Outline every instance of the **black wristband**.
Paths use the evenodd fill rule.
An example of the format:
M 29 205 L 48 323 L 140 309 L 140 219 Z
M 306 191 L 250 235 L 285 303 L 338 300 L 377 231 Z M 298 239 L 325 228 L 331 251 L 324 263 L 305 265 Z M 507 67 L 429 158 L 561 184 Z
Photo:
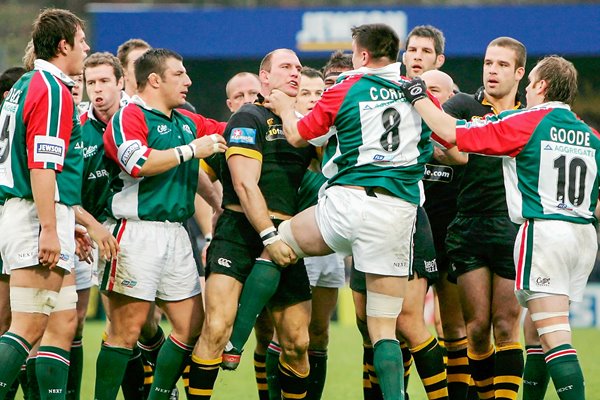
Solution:
M 278 235 L 278 231 L 276 230 L 274 230 L 260 237 L 263 242 L 269 239 Z
M 185 160 L 184 157 L 183 152 L 179 147 L 175 147 L 175 149 L 178 155 L 179 159 L 179 164 L 181 164 L 186 161 Z

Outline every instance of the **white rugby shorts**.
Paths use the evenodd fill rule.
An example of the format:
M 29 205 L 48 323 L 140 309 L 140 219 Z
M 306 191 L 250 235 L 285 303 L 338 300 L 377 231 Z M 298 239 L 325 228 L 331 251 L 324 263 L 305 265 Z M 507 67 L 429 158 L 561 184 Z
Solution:
M 99 261 L 98 257 L 99 255 L 97 246 L 96 248 L 92 249 L 93 262 L 90 264 L 84 261 L 80 261 L 77 255 L 75 257 L 74 267 L 76 291 L 87 289 L 98 284 L 98 267 Z
M 412 260 L 412 245 L 416 216 L 417 206 L 397 197 L 378 193 L 375 197 L 368 196 L 364 190 L 339 186 L 333 186 L 326 189 L 315 209 L 317 224 L 325 242 L 333 250 L 343 256 L 353 255 L 356 269 L 366 273 L 388 276 L 408 276 Z
M 38 246 L 39 242 L 40 225 L 36 207 L 34 201 L 18 198 L 12 198 L 7 200 L 3 207 L 2 218 L 0 218 L 0 232 L 10 232 L 9 236 L 5 234 L 0 245 L 0 251 L 5 264 L 3 268 L 7 271 L 39 265 L 38 254 L 39 250 Z M 74 237 L 75 227 L 75 219 L 72 207 L 59 203 L 55 203 L 56 221 L 56 227 L 61 249 L 60 258 L 57 265 L 69 272 L 73 267 L 75 255 L 75 241 Z
M 335 253 L 323 256 L 307 257 L 304 260 L 311 287 L 338 288 L 344 287 L 345 282 L 345 272 L 344 257 Z
M 593 224 L 579 224 L 557 220 L 536 220 L 527 221 L 521 225 L 516 240 L 514 250 L 514 257 L 516 268 L 515 291 L 521 305 L 525 307 L 528 300 L 549 295 L 567 295 L 571 301 L 581 301 L 588 278 L 594 266 L 597 250 L 597 236 Z
M 193 297 L 201 292 L 198 272 L 196 267 L 188 234 L 181 223 L 131 220 L 109 220 L 104 224 L 115 236 L 120 246 L 118 257 L 108 262 L 104 262 L 99 265 L 100 290 L 117 292 L 131 297 L 148 301 L 154 301 L 158 298 L 165 301 L 177 301 Z

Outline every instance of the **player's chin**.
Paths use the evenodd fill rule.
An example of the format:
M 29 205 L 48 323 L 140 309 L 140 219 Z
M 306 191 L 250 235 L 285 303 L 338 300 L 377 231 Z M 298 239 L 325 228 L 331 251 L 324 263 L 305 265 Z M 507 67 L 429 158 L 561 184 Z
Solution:
M 285 93 L 285 94 L 291 97 L 296 97 L 299 91 L 297 87 L 289 86 L 282 91 Z

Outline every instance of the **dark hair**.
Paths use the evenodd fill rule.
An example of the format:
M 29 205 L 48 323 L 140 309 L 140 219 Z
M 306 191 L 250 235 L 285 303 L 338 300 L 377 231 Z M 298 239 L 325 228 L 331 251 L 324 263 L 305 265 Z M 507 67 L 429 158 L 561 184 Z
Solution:
M 509 37 L 499 37 L 489 42 L 488 48 L 494 46 L 506 48 L 511 49 L 515 52 L 516 56 L 515 61 L 515 69 L 525 67 L 526 61 L 526 49 L 524 45 L 519 41 L 513 38 Z
M 301 71 L 301 75 L 306 77 L 309 78 L 318 78 L 323 79 L 323 76 L 321 72 L 316 69 L 306 66 L 304 67 L 303 67 Z
M 272 51 L 267 54 L 262 60 L 259 67 L 259 72 L 263 70 L 270 72 L 272 59 L 274 54 L 281 51 L 286 51 L 296 54 L 293 50 L 285 48 L 281 48 Z
M 345 54 L 342 50 L 337 50 L 333 53 L 332 53 L 329 59 L 323 68 L 322 67 L 323 76 L 327 76 L 328 73 L 332 70 L 342 70 L 344 71 L 353 69 L 352 58 L 352 54 Z
M 4 71 L 0 76 L 0 102 L 2 97 L 3 93 L 11 89 L 12 87 L 26 71 L 23 67 L 11 67 Z
M 371 57 L 375 59 L 387 58 L 392 61 L 396 61 L 398 57 L 400 40 L 396 32 L 390 26 L 383 24 L 365 24 L 360 26 L 351 28 L 352 36 L 359 48 L 364 49 L 369 52 Z
M 134 62 L 135 76 L 137 83 L 137 87 L 140 91 L 144 89 L 147 83 L 149 75 L 153 73 L 157 74 L 162 78 L 164 78 L 164 73 L 167 68 L 166 65 L 166 61 L 170 58 L 174 58 L 180 61 L 183 61 L 182 56 L 172 50 L 161 48 L 156 49 L 150 49 Z
M 150 49 L 152 48 L 147 42 L 142 39 L 130 39 L 120 45 L 117 50 L 117 56 L 123 68 L 127 68 L 127 58 L 130 52 L 136 49 Z
M 545 95 L 545 101 L 558 101 L 572 105 L 577 94 L 578 82 L 578 75 L 577 71 L 572 63 L 562 57 L 555 55 L 545 57 L 538 62 L 535 67 L 537 81 L 544 80 L 548 83 Z
M 120 62 L 115 56 L 108 52 L 98 52 L 92 54 L 85 59 L 84 64 L 84 71 L 83 69 L 84 78 L 85 80 L 85 73 L 87 68 L 96 67 L 102 65 L 107 65 L 113 68 L 114 75 L 117 81 L 123 77 L 123 70 L 122 66 Z
M 412 37 L 417 37 L 428 38 L 433 39 L 436 56 L 439 55 L 444 54 L 445 46 L 445 38 L 443 32 L 437 28 L 431 25 L 421 25 L 413 28 L 409 33 L 406 40 L 406 44 L 405 48 L 407 48 L 409 42 Z
M 74 46 L 74 40 L 78 27 L 84 28 L 84 22 L 78 17 L 70 11 L 61 9 L 44 9 L 38 16 L 33 24 L 32 39 L 35 53 L 38 58 L 45 60 L 50 60 L 57 56 L 58 52 L 58 46 L 61 40 L 66 40 L 69 45 Z

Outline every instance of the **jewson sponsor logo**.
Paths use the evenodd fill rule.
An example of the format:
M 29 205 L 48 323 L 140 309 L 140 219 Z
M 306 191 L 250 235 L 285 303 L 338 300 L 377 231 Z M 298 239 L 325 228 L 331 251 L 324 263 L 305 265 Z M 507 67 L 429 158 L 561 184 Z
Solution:
M 63 147 L 59 145 L 52 144 L 46 143 L 37 143 L 36 152 L 39 154 L 45 154 L 57 156 L 62 157 L 63 153 Z
M 135 152 L 141 149 L 141 147 L 139 143 L 135 142 L 130 144 L 129 144 L 122 153 L 121 158 L 120 157 L 122 165 L 127 165 L 130 159 Z

